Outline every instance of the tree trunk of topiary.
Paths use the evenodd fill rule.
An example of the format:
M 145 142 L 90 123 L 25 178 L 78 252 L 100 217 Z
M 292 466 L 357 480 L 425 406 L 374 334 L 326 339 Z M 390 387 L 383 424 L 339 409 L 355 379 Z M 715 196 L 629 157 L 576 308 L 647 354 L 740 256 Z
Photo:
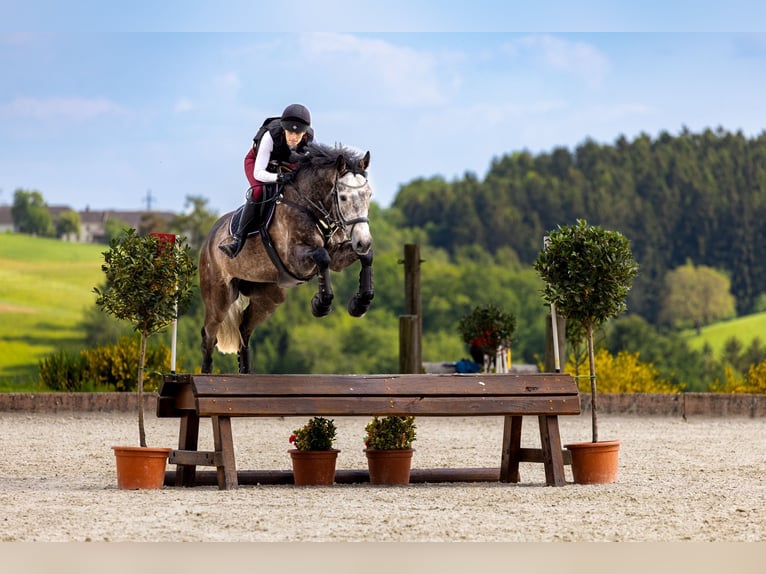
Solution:
M 145 431 L 144 416 L 143 384 L 144 378 L 144 366 L 148 335 L 142 332 L 141 335 L 141 340 L 139 360 L 137 390 L 138 404 L 138 419 L 140 443 L 140 447 L 147 447 Z
M 597 398 L 596 376 L 595 369 L 595 358 L 593 336 L 593 327 L 590 323 L 587 327 L 587 335 L 590 375 L 591 401 L 592 423 L 592 442 L 598 442 Z

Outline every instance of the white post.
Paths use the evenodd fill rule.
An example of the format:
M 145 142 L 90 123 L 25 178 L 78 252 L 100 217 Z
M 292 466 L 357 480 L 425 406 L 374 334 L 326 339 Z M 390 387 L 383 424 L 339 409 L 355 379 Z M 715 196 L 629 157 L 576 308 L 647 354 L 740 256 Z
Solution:
M 555 372 L 557 373 L 561 372 L 559 352 L 558 329 L 555 304 L 551 303 L 550 307 L 551 315 L 551 328 L 553 343 L 554 364 Z M 543 248 L 546 249 L 549 242 L 549 237 L 544 235 Z
M 178 313 L 177 308 L 177 301 L 175 307 L 175 317 L 172 322 L 171 341 L 171 361 L 170 370 L 172 375 L 176 375 L 176 359 L 177 337 L 177 317 Z

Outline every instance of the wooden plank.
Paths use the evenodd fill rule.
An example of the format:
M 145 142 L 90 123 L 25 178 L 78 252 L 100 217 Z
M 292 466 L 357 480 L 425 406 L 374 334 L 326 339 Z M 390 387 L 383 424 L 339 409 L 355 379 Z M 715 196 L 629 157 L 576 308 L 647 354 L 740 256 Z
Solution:
M 169 380 L 167 378 L 162 383 L 157 402 L 157 415 L 159 418 L 180 416 L 186 412 L 193 412 L 196 408 L 196 404 L 190 377 L 186 377 L 184 382 Z
M 497 482 L 499 477 L 499 468 L 438 468 L 436 469 L 411 469 L 410 483 L 485 482 Z M 289 470 L 241 470 L 237 472 L 238 485 L 262 485 L 293 484 L 293 473 Z M 349 484 L 369 482 L 369 472 L 365 469 L 340 469 L 336 471 L 335 484 Z M 213 486 L 217 484 L 217 474 L 213 471 L 199 471 L 197 484 L 201 486 Z M 165 486 L 175 486 L 175 471 L 167 470 L 165 476 Z
M 195 396 L 336 396 L 360 396 L 379 395 L 390 396 L 423 395 L 437 396 L 550 395 L 578 395 L 575 380 L 568 374 L 537 373 L 533 374 L 420 374 L 385 375 L 196 375 L 191 377 Z
M 158 395 L 156 413 L 158 417 L 173 417 L 180 416 L 177 401 L 178 395 L 185 389 L 190 389 L 191 385 L 191 378 L 187 375 L 181 375 L 176 377 L 170 376 L 164 376 Z
M 172 450 L 168 459 L 168 464 L 202 466 L 216 466 L 214 452 L 212 451 L 200 451 L 178 450 Z
M 226 415 L 231 416 L 293 416 L 308 415 L 319 416 L 338 415 L 356 416 L 369 415 L 474 416 L 507 415 L 580 414 L 579 397 L 481 397 L 469 398 L 431 397 L 336 397 L 292 398 L 276 397 L 267 398 L 236 397 L 232 398 L 198 398 L 198 412 L 200 416 Z
M 179 374 L 175 375 L 164 375 L 158 394 L 161 396 L 175 396 L 176 390 L 184 385 L 189 385 L 191 382 L 191 375 L 187 374 Z
M 540 448 L 520 448 L 518 453 L 519 457 L 519 462 L 538 463 L 543 463 L 544 459 L 543 450 Z M 571 465 L 571 452 L 567 450 L 561 450 L 562 459 L 564 465 Z

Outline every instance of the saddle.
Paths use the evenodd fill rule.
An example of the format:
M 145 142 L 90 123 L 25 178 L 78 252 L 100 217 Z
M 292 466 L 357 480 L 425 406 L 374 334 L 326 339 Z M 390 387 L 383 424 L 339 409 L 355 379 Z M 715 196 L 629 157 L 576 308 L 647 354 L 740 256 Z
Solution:
M 268 228 L 273 218 L 275 210 L 277 190 L 275 185 L 265 185 L 263 188 L 263 196 L 258 202 L 260 205 L 260 215 L 245 232 L 246 237 L 249 238 L 259 235 L 262 228 Z M 242 205 L 236 209 L 229 220 L 228 229 L 229 234 L 233 235 L 236 231 L 246 205 Z

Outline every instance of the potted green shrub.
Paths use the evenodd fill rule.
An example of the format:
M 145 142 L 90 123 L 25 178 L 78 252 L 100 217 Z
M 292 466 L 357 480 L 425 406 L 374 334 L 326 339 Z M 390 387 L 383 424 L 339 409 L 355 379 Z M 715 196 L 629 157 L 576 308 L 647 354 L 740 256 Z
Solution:
M 495 363 L 498 351 L 502 347 L 509 348 L 516 325 L 516 317 L 512 314 L 503 312 L 500 308 L 492 303 L 478 306 L 460 320 L 458 324 L 458 330 L 463 340 L 468 345 L 473 361 L 483 366 L 484 371 L 489 371 Z
M 96 304 L 102 311 L 119 319 L 129 321 L 140 336 L 140 346 L 137 383 L 139 447 L 114 447 L 117 459 L 119 488 L 161 488 L 167 456 L 171 449 L 147 447 L 144 418 L 144 371 L 147 341 L 150 336 L 163 330 L 185 309 L 190 300 L 193 286 L 192 282 L 196 267 L 184 238 L 176 241 L 174 236 L 139 236 L 134 228 L 130 230 L 110 242 L 109 250 L 103 253 L 104 261 L 102 268 L 106 278 L 104 288 L 93 288 L 97 296 Z M 149 465 L 159 474 L 157 468 L 161 466 L 161 478 L 158 485 L 157 480 L 138 476 L 133 480 L 123 474 L 128 472 L 132 462 L 142 464 L 141 459 L 147 455 L 155 460 Z
M 619 441 L 599 441 L 597 389 L 593 336 L 594 330 L 610 318 L 617 316 L 626 309 L 626 299 L 639 266 L 634 259 L 627 238 L 620 233 L 587 224 L 586 220 L 577 220 L 575 225 L 559 227 L 550 233 L 548 242 L 533 265 L 544 282 L 543 298 L 571 323 L 575 323 L 584 330 L 587 343 L 590 380 L 592 427 L 592 442 L 566 445 L 572 454 L 574 482 L 613 482 L 616 478 Z M 609 466 L 602 471 L 581 471 L 580 463 L 600 456 L 600 451 L 606 451 L 610 459 Z
M 332 485 L 334 481 L 336 461 L 340 451 L 332 448 L 336 437 L 336 427 L 333 420 L 320 417 L 313 417 L 303 426 L 293 431 L 288 441 L 296 448 L 287 451 L 291 454 L 294 482 L 295 486 L 318 485 Z
M 371 484 L 409 484 L 411 465 L 413 453 L 412 444 L 416 439 L 415 416 L 391 416 L 381 417 L 375 416 L 365 427 L 366 435 L 364 441 L 370 479 Z

